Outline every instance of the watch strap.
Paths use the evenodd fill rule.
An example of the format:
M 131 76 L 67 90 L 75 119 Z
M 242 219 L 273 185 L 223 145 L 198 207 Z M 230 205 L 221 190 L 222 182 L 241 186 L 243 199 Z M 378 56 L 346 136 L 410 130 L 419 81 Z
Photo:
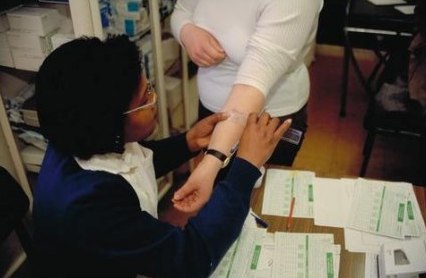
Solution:
M 205 152 L 205 154 L 209 154 L 212 155 L 217 158 L 222 162 L 226 162 L 225 161 L 227 158 L 227 156 L 221 152 L 213 149 L 207 149 Z

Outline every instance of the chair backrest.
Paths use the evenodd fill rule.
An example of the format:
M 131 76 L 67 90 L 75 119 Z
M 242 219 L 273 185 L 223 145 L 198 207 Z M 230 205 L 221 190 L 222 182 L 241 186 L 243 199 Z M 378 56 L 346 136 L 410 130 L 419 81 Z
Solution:
M 23 222 L 25 216 L 29 209 L 29 199 L 15 179 L 10 174 L 7 170 L 0 166 L 0 242 L 4 241 L 9 236 L 12 231 L 15 231 L 25 252 L 27 253 L 27 257 L 30 257 L 32 253 L 32 238 L 29 231 Z

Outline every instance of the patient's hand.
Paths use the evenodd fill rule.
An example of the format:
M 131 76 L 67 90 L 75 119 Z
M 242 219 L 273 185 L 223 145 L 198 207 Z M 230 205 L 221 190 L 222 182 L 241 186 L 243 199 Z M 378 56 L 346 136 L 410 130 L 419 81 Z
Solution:
M 203 158 L 203 159 L 197 167 L 192 173 L 186 183 L 176 192 L 173 199 L 174 207 L 183 212 L 194 212 L 203 207 L 210 197 L 213 189 L 213 185 L 218 172 L 220 170 L 221 162 L 215 157 L 208 155 Z
M 199 27 L 193 24 L 187 24 L 182 28 L 180 37 L 182 42 L 184 45 L 191 60 L 196 64 L 201 67 L 208 67 L 220 63 L 226 56 L 225 52 L 220 44 L 215 37 L 206 30 Z

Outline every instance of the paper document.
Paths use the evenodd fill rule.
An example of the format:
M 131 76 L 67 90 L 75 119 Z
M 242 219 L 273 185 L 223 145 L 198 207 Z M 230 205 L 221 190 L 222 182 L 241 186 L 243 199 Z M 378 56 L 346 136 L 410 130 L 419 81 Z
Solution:
M 295 233 L 287 233 L 275 232 L 275 239 L 274 262 L 272 270 L 272 277 L 287 277 L 291 278 L 306 277 L 313 277 L 318 278 L 325 277 L 330 278 L 338 276 L 340 257 L 340 246 L 334 244 L 334 239 L 332 234 L 317 234 Z
M 409 15 L 410 15 L 414 14 L 415 6 L 416 5 L 403 5 L 401 6 L 395 6 L 394 8 L 404 14 Z
M 251 256 L 250 256 L 253 252 L 257 242 L 266 234 L 266 229 L 253 228 L 255 229 L 246 229 L 242 231 L 238 240 L 235 254 L 229 271 L 229 277 L 246 277 L 246 271 L 250 268 L 251 262 Z
M 251 278 L 267 278 L 271 277 L 272 273 L 273 261 L 275 245 L 274 242 L 274 234 L 270 233 L 265 233 L 263 237 L 259 238 L 255 243 L 253 250 L 250 255 L 251 260 L 250 261 L 249 267 L 244 277 Z
M 258 228 L 253 216 L 249 213 L 246 219 L 241 232 L 238 238 L 228 250 L 215 270 L 210 277 L 218 278 L 233 277 L 247 277 L 246 274 L 253 263 L 252 257 L 255 255 L 249 255 L 255 253 L 256 247 L 266 235 L 266 229 Z
M 418 211 L 416 207 L 416 204 L 418 208 L 418 205 L 417 200 L 415 194 L 411 191 L 408 198 L 406 206 L 407 207 L 406 214 L 406 221 L 404 226 L 403 233 L 406 236 L 421 236 L 424 231 L 424 226 L 422 226 L 423 221 L 419 221 L 422 220 L 422 216 Z
M 367 253 L 365 255 L 365 273 L 364 277 L 367 278 L 379 278 L 378 267 L 378 256 L 377 254 Z
M 406 205 L 408 196 L 407 191 L 396 187 L 386 186 L 386 182 L 382 181 L 371 181 L 358 179 L 356 184 L 354 198 L 352 204 L 348 225 L 347 227 L 367 232 L 403 239 L 404 238 L 403 229 L 406 210 Z
M 401 4 L 405 4 L 407 3 L 403 0 L 370 0 L 368 1 L 375 5 L 390 5 Z
M 403 233 L 405 240 L 408 240 L 426 236 L 426 229 L 424 221 L 421 215 L 421 211 L 411 184 L 403 183 L 393 183 L 387 182 L 387 186 L 393 188 L 391 187 L 399 188 L 408 192 L 407 206 L 405 220 L 403 229 Z M 401 242 L 404 240 L 385 236 L 361 231 L 348 228 L 344 228 L 345 248 L 351 252 L 364 252 L 376 254 L 379 254 L 381 245 L 393 242 Z
M 212 278 L 222 278 L 228 277 L 229 272 L 235 255 L 237 245 L 237 241 L 235 241 L 224 256 L 214 271 L 210 276 Z
M 315 225 L 335 227 L 345 228 L 350 212 L 351 205 L 354 192 L 354 186 L 357 179 L 339 179 L 321 178 L 315 177 L 313 184 L 315 200 L 314 205 L 314 221 Z
M 313 180 L 315 176 L 314 172 L 305 171 L 296 171 L 277 169 L 268 169 L 266 172 L 265 189 L 262 210 L 262 214 L 282 216 L 289 216 L 292 198 L 295 197 L 295 204 L 293 213 L 293 217 L 308 218 L 313 218 L 313 205 L 314 201 L 313 188 Z

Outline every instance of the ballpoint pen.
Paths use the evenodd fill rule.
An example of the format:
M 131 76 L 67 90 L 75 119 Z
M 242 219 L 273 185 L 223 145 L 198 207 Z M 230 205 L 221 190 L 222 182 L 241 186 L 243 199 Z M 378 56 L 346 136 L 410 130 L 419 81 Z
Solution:
M 268 223 L 266 222 L 262 219 L 256 214 L 254 212 L 250 212 L 250 214 L 254 217 L 257 224 L 264 228 L 267 228 L 268 227 Z
M 293 218 L 293 214 L 295 203 L 295 197 L 292 197 L 290 206 L 290 210 L 287 223 L 287 230 L 288 232 L 291 227 Z

